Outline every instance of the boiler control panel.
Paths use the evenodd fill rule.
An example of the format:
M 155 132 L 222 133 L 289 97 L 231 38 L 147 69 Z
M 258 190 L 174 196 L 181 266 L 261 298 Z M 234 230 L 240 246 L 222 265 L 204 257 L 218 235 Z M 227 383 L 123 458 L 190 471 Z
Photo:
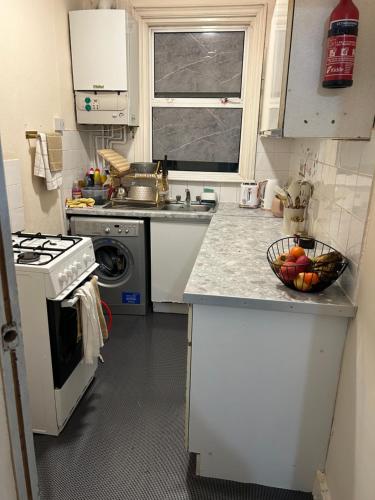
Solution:
M 121 92 L 107 91 L 109 92 L 85 91 L 76 91 L 75 95 L 77 122 L 83 124 L 117 124 L 133 126 L 136 122 L 136 116 L 129 112 L 128 101 L 128 93 L 125 91 Z

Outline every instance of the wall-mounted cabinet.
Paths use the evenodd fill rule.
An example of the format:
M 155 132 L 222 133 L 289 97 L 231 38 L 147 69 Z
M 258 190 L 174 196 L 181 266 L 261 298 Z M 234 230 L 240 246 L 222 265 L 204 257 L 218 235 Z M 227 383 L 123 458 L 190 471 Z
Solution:
M 339 0 L 276 0 L 267 51 L 266 67 L 260 124 L 260 134 L 265 135 L 296 138 L 303 137 L 369 139 L 375 113 L 375 68 L 374 62 L 375 31 L 373 27 L 375 16 L 375 2 L 371 0 L 354 0 L 360 12 L 359 31 L 352 88 L 326 89 L 322 87 L 322 77 L 329 17 Z

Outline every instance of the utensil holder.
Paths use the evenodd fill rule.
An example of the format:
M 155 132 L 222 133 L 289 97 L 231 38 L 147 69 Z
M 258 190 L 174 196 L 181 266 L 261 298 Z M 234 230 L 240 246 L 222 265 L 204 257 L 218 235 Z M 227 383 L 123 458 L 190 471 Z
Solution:
M 305 225 L 305 208 L 284 208 L 284 214 L 283 225 L 282 230 L 284 234 L 289 235 L 294 235 L 295 233 L 304 231 Z

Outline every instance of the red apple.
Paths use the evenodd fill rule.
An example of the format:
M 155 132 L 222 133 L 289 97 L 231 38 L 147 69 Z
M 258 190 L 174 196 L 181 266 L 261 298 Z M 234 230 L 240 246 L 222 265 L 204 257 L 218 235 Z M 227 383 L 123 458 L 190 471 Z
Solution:
M 296 267 L 298 271 L 298 273 L 307 272 L 311 264 L 311 262 L 309 258 L 305 255 L 298 257 L 296 261 Z
M 293 261 L 288 261 L 281 267 L 280 272 L 281 275 L 284 281 L 292 281 L 296 278 L 300 271 L 298 270 L 295 262 Z
M 295 257 L 291 255 L 287 255 L 286 259 L 285 257 L 285 262 L 296 262 L 296 258 Z

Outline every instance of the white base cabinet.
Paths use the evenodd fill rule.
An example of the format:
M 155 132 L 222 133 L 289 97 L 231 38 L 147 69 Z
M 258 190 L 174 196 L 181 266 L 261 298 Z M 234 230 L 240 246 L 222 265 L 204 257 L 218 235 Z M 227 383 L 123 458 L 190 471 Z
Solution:
M 209 224 L 210 220 L 151 220 L 151 301 L 157 303 L 162 302 L 183 303 L 183 294 Z
M 317 469 L 323 470 L 330 434 L 341 361 L 347 327 L 348 318 L 228 307 L 192 305 L 192 336 L 188 360 L 187 417 L 188 450 L 198 454 L 197 475 L 295 490 L 312 491 Z

